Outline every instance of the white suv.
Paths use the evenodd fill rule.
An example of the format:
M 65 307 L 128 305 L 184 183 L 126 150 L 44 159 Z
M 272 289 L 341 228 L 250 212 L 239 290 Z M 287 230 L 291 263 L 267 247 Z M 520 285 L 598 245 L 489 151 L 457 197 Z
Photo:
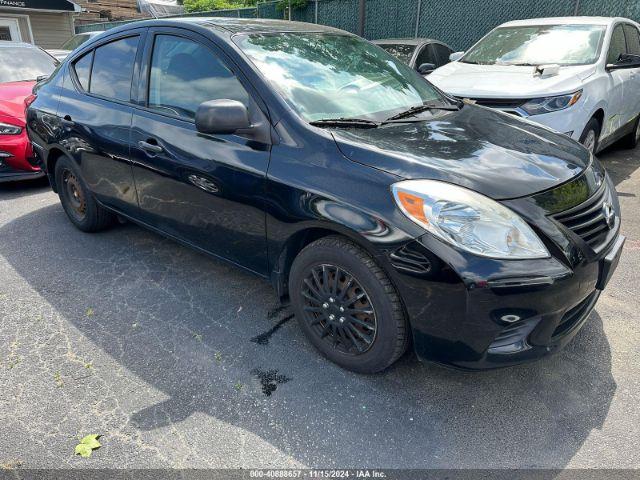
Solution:
M 466 52 L 458 52 L 451 55 L 452 62 L 434 71 L 427 79 L 449 94 L 489 107 L 500 109 L 547 126 L 579 141 L 594 153 L 624 137 L 630 146 L 634 147 L 640 139 L 639 115 L 640 111 L 640 36 L 638 23 L 622 18 L 582 17 L 566 17 L 514 21 L 503 24 L 490 32 Z

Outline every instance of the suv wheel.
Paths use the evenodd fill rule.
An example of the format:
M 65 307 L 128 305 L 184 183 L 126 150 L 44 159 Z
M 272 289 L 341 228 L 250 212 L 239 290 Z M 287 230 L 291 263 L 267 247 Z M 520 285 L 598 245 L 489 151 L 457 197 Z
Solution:
M 315 241 L 303 249 L 294 261 L 290 273 L 289 288 L 292 305 L 300 326 L 312 344 L 330 360 L 347 369 L 361 373 L 375 373 L 388 367 L 405 352 L 408 342 L 408 327 L 399 297 L 387 276 L 369 255 L 361 248 L 344 238 L 331 236 Z
M 72 160 L 66 157 L 62 157 L 57 161 L 55 171 L 55 178 L 58 189 L 60 201 L 67 215 L 73 224 L 79 229 L 86 232 L 95 232 L 103 229 L 112 224 L 114 219 L 113 214 L 98 204 L 91 194 L 81 176 L 79 170 Z
M 599 138 L 601 130 L 600 124 L 596 118 L 592 118 L 587 124 L 584 129 L 580 137 L 580 143 L 587 148 L 590 152 L 595 154 L 597 150 Z

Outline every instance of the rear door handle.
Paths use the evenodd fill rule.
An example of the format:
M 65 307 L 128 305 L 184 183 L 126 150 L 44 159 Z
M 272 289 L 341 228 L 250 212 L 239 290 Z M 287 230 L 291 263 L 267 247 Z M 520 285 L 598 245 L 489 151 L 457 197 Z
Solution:
M 151 153 L 157 154 L 162 152 L 163 148 L 161 146 L 147 142 L 143 141 L 138 141 L 138 145 L 141 149 Z

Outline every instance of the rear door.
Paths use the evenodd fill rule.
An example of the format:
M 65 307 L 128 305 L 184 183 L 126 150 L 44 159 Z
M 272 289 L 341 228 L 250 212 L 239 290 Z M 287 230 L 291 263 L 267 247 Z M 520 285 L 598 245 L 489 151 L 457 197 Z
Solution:
M 57 113 L 59 132 L 58 143 L 75 159 L 81 170 L 84 180 L 100 202 L 127 213 L 136 213 L 137 201 L 130 161 L 130 132 L 133 110 L 131 102 L 133 81 L 139 51 L 146 29 L 136 29 L 108 39 L 70 62 L 65 78 Z
M 213 42 L 193 32 L 177 28 L 150 28 L 143 61 L 145 68 L 140 84 L 141 97 L 133 118 L 132 139 L 133 167 L 142 217 L 145 222 L 170 235 L 211 253 L 221 256 L 258 273 L 265 274 L 267 269 L 265 223 L 263 199 L 266 173 L 270 156 L 269 140 L 237 135 L 207 135 L 196 132 L 195 113 L 201 102 L 217 99 L 239 100 L 248 107 L 252 123 L 268 126 L 266 109 L 237 68 Z

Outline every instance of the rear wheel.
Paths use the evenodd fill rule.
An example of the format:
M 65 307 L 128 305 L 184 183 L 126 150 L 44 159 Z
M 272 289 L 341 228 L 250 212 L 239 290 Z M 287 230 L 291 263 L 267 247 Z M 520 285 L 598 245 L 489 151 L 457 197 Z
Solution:
M 103 229 L 112 224 L 115 218 L 113 214 L 98 204 L 87 187 L 81 176 L 78 168 L 69 158 L 64 157 L 57 160 L 55 171 L 55 177 L 60 199 L 63 207 L 67 215 L 73 224 L 79 229 L 86 232 L 95 232 Z
M 585 127 L 582 133 L 579 142 L 592 153 L 596 153 L 598 146 L 599 138 L 601 130 L 600 124 L 596 118 L 591 118 Z
M 307 246 L 295 259 L 291 269 L 289 288 L 293 308 L 301 328 L 314 346 L 330 360 L 347 369 L 361 373 L 373 373 L 385 369 L 399 358 L 407 348 L 408 338 L 408 328 L 399 297 L 387 276 L 364 250 L 344 238 L 331 236 L 323 238 Z

